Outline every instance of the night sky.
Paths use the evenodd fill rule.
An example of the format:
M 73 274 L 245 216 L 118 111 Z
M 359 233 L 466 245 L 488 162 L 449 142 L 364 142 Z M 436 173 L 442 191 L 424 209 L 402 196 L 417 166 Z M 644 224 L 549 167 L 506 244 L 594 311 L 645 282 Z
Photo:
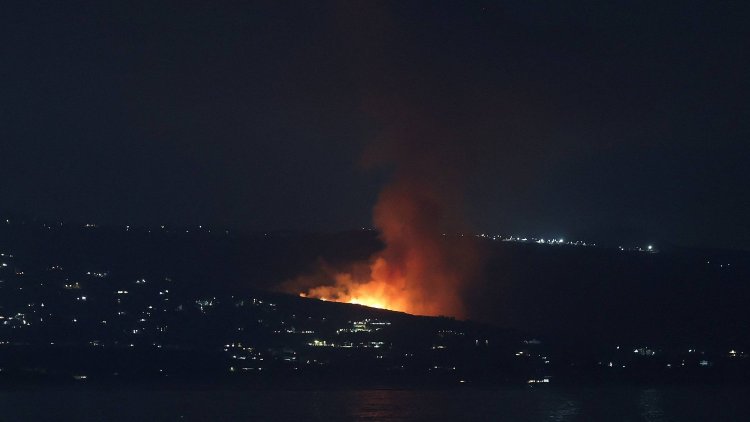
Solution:
M 372 207 L 392 171 L 388 162 L 371 165 L 371 151 L 391 119 L 402 118 L 422 129 L 415 133 L 441 133 L 433 139 L 403 140 L 429 156 L 434 149 L 450 151 L 460 169 L 467 219 L 476 231 L 576 238 L 606 242 L 670 242 L 683 245 L 747 248 L 750 243 L 750 104 L 750 11 L 746 2 L 587 2 L 531 1 L 503 2 L 122 2 L 53 2 L 13 1 L 0 14 L 0 211 L 37 217 L 104 224 L 213 224 L 253 230 L 291 229 L 333 231 L 372 225 Z M 448 178 L 456 175 L 451 160 L 442 160 Z

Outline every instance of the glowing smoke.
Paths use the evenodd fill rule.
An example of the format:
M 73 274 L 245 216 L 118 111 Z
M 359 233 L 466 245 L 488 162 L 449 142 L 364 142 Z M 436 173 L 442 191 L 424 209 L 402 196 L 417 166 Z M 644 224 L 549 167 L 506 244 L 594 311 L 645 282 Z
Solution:
M 335 301 L 354 303 L 424 315 L 447 315 L 461 317 L 465 316 L 461 296 L 462 291 L 476 274 L 480 257 L 471 238 L 462 239 L 457 233 L 466 230 L 461 217 L 463 174 L 466 151 L 462 151 L 458 142 L 440 129 L 440 125 L 433 121 L 427 125 L 424 118 L 415 119 L 412 114 L 400 110 L 398 115 L 388 113 L 388 123 L 381 138 L 373 143 L 365 158 L 368 165 L 389 164 L 393 166 L 392 180 L 381 192 L 374 210 L 374 223 L 386 248 L 373 255 L 367 263 L 357 263 L 344 271 L 326 268 L 316 277 L 304 277 L 287 284 L 287 289 L 295 290 L 303 296 Z
M 402 42 L 411 38 L 401 31 L 412 27 L 397 25 L 400 15 L 378 2 L 354 3 L 341 2 L 338 11 L 344 49 L 351 59 L 353 74 L 363 94 L 366 112 L 382 129 L 378 138 L 371 142 L 363 157 L 365 166 L 385 168 L 392 172 L 390 181 L 381 191 L 372 216 L 385 247 L 366 262 L 355 263 L 344 269 L 322 265 L 320 272 L 285 283 L 286 290 L 310 297 L 361 304 L 418 314 L 465 316 L 461 295 L 477 274 L 481 258 L 470 236 L 463 240 L 457 233 L 469 233 L 462 215 L 464 186 L 472 158 L 471 143 L 467 139 L 472 125 L 466 123 L 473 114 L 461 106 L 461 95 L 450 95 L 463 90 L 450 87 L 444 71 L 414 64 L 433 62 L 429 56 L 430 49 Z

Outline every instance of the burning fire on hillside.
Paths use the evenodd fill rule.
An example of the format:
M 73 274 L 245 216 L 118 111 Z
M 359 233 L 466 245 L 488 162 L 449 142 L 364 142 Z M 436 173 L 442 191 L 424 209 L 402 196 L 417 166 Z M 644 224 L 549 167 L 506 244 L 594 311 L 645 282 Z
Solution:
M 373 219 L 385 247 L 366 262 L 355 263 L 345 270 L 324 268 L 317 275 L 301 277 L 286 284 L 286 289 L 306 297 L 341 302 L 346 302 L 422 315 L 446 315 L 458 317 L 465 316 L 461 296 L 462 291 L 476 274 L 479 267 L 480 255 L 471 241 L 447 237 L 442 234 L 465 230 L 461 216 L 463 165 L 460 157 L 465 155 L 456 142 L 450 142 L 436 124 L 416 127 L 413 121 L 402 116 L 386 119 L 392 123 L 387 129 L 383 140 L 374 144 L 375 150 L 367 152 L 366 158 L 377 163 L 383 162 L 395 165 L 391 181 L 381 192 L 373 213 Z
M 315 286 L 302 292 L 302 296 L 340 302 L 344 302 L 423 315 L 448 315 L 460 317 L 464 315 L 459 291 L 476 264 L 473 251 L 466 251 L 466 244 L 452 243 L 437 230 L 441 216 L 440 205 L 428 191 L 406 183 L 391 185 L 382 192 L 375 210 L 375 220 L 386 248 L 375 254 L 363 270 L 343 272 L 328 271 L 328 276 L 334 283 Z

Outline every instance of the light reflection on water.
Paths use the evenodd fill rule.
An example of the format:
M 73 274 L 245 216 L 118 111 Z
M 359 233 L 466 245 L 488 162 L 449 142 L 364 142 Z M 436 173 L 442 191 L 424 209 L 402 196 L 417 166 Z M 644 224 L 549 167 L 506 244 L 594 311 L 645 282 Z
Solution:
M 748 390 L 728 387 L 676 387 L 654 388 L 619 387 L 558 389 L 546 388 L 511 388 L 495 390 L 458 389 L 454 390 L 351 390 L 297 391 L 276 390 L 256 391 L 217 390 L 202 391 L 82 390 L 73 391 L 59 390 L 0 391 L 0 421 L 51 421 L 55 420 L 106 421 L 154 420 L 179 421 L 376 421 L 380 422 L 423 421 L 640 421 L 652 422 L 720 420 L 750 420 L 750 401 L 746 400 Z
M 469 390 L 427 391 L 393 391 L 389 390 L 350 392 L 354 399 L 349 409 L 350 420 L 363 421 L 382 421 L 386 422 L 427 420 L 432 421 L 483 421 L 487 420 L 530 421 L 570 421 L 578 412 L 577 404 L 563 395 L 546 391 L 536 391 L 529 389 L 510 389 L 493 391 Z
M 656 389 L 646 389 L 641 392 L 639 403 L 639 406 L 643 420 L 649 422 L 660 422 L 664 420 L 664 412 L 661 406 L 661 392 Z
M 549 411 L 548 414 L 548 420 L 557 422 L 561 422 L 575 420 L 575 416 L 578 414 L 578 410 L 577 403 L 571 400 L 567 400 L 562 403 L 557 409 Z

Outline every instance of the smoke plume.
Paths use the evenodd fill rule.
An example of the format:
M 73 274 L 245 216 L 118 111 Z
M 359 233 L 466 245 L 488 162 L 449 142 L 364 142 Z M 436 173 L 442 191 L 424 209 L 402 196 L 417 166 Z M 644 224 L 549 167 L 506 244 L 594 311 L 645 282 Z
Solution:
M 348 268 L 336 269 L 323 265 L 319 273 L 286 283 L 286 289 L 308 297 L 361 304 L 425 315 L 466 316 L 461 294 L 477 275 L 481 260 L 471 235 L 463 239 L 460 233 L 470 233 L 463 214 L 464 193 L 467 174 L 472 166 L 470 142 L 466 138 L 466 116 L 462 116 L 461 97 L 451 102 L 456 87 L 447 86 L 440 73 L 426 66 L 433 60 L 417 56 L 430 49 L 402 43 L 403 37 L 394 21 L 395 17 L 376 3 L 366 2 L 353 6 L 344 2 L 340 11 L 343 39 L 351 41 L 348 50 L 353 60 L 353 71 L 363 93 L 365 113 L 377 123 L 379 135 L 367 146 L 362 158 L 364 168 L 380 168 L 390 172 L 390 180 L 381 190 L 373 212 L 374 223 L 385 246 L 366 262 L 354 263 Z
M 468 229 L 462 217 L 462 195 L 467 152 L 460 149 L 460 142 L 437 122 L 390 101 L 391 107 L 378 108 L 377 115 L 386 122 L 382 133 L 369 147 L 363 160 L 368 167 L 389 166 L 392 172 L 391 180 L 380 192 L 373 214 L 374 223 L 385 246 L 365 263 L 355 263 L 345 270 L 324 267 L 317 277 L 304 277 L 287 284 L 287 288 L 308 297 L 360 304 L 424 315 L 447 315 L 459 317 L 466 316 L 461 299 L 462 291 L 476 275 L 479 264 L 479 254 L 470 238 L 461 237 Z M 323 282 L 311 287 L 314 282 Z

